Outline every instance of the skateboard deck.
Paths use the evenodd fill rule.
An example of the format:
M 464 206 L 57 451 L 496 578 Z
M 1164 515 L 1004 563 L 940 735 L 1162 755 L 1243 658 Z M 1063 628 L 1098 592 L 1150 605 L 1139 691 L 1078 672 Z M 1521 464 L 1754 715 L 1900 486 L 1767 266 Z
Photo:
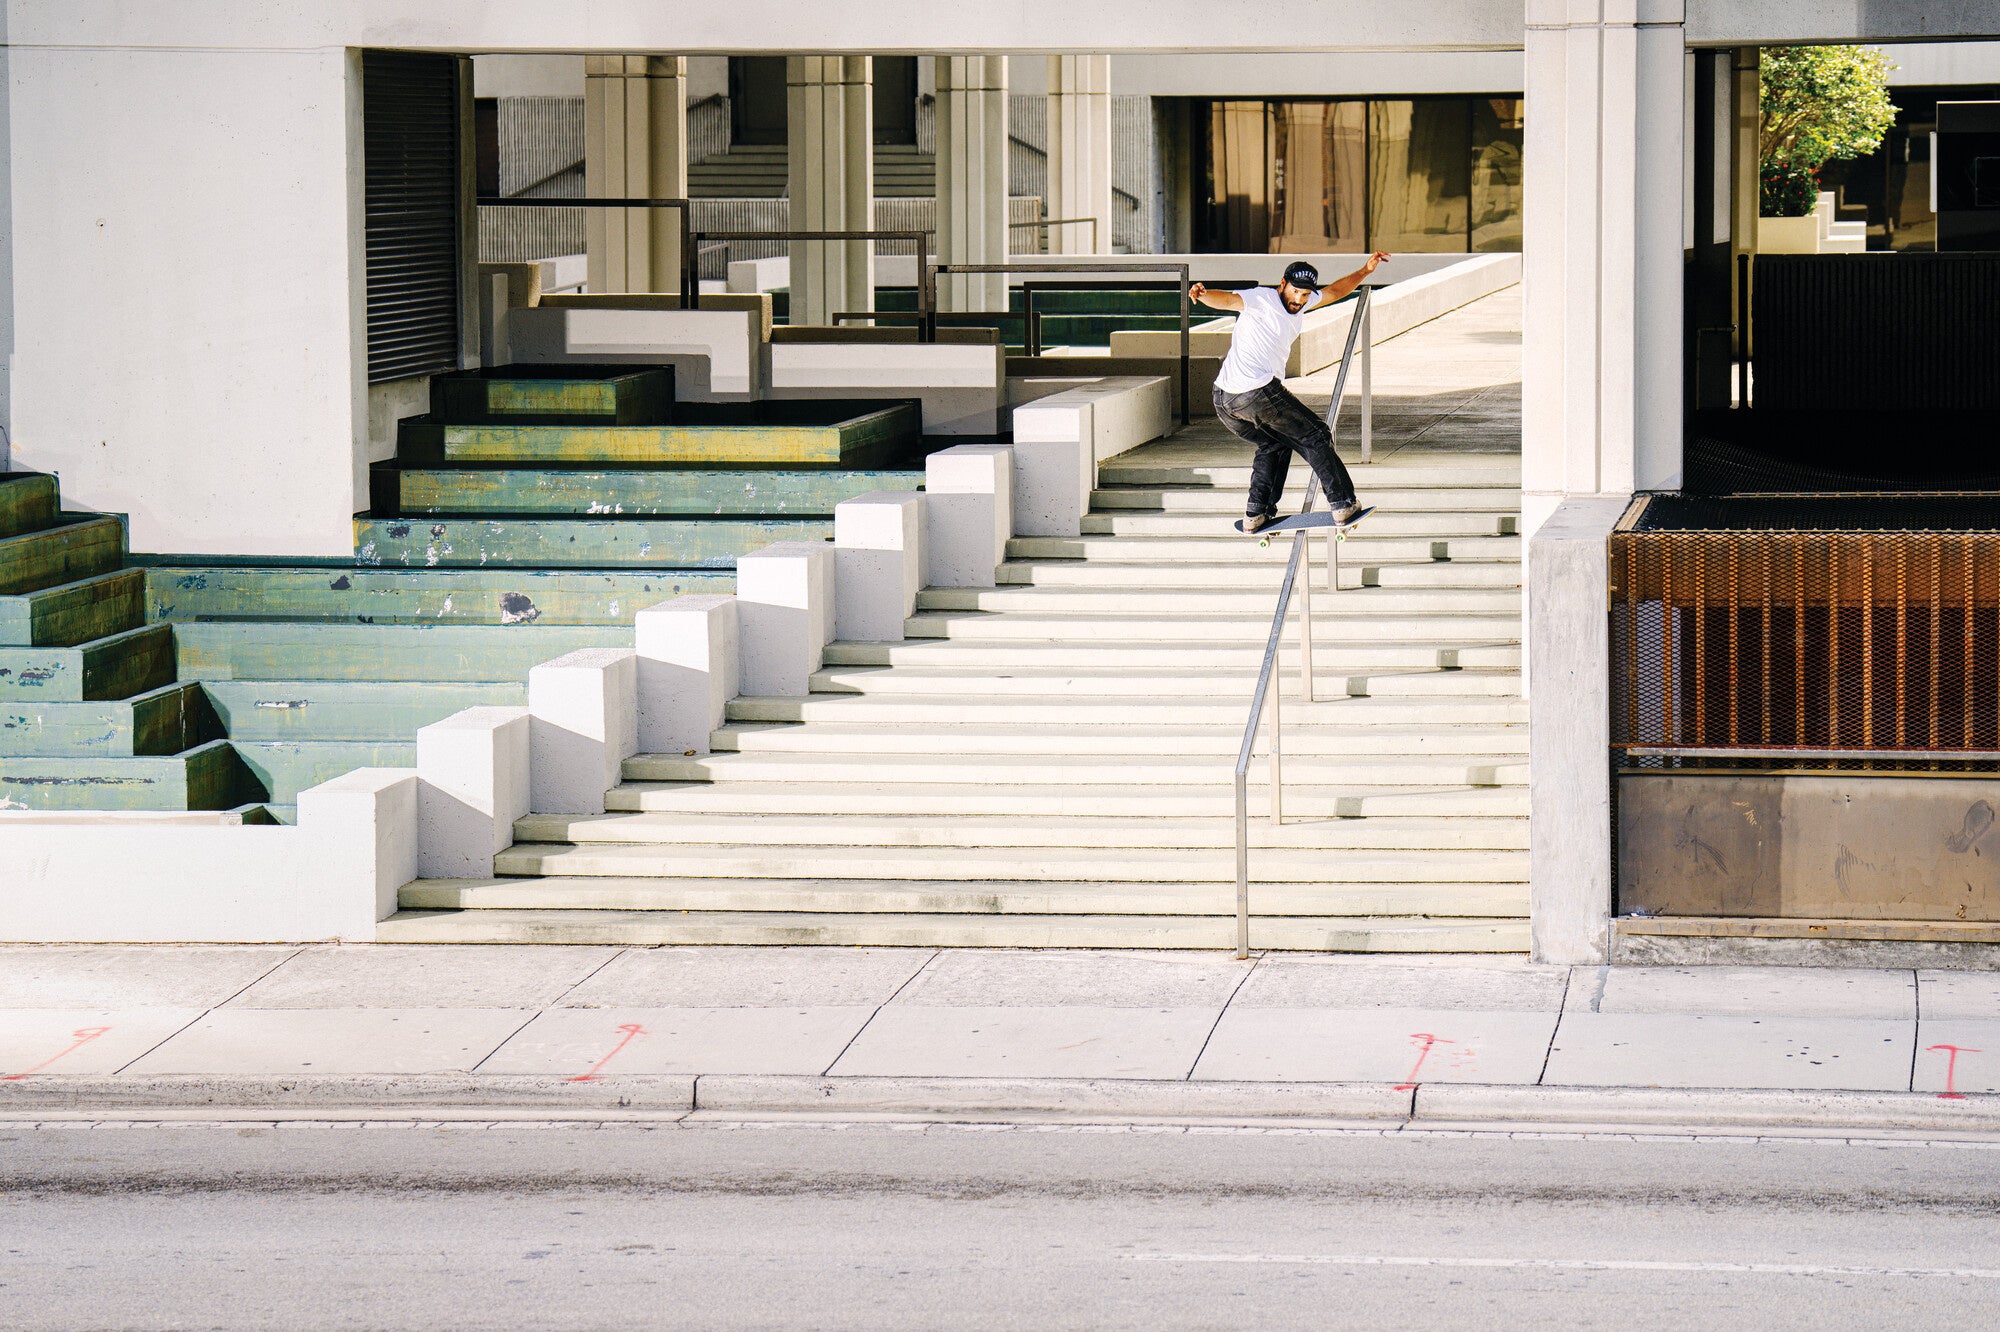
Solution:
M 1343 523 L 1337 523 L 1331 513 L 1321 512 L 1296 515 L 1278 520 L 1255 533 L 1260 548 L 1269 546 L 1271 537 L 1289 531 L 1327 527 L 1333 528 L 1335 540 L 1345 540 L 1348 531 L 1374 511 L 1375 506 L 1365 506 Z M 1244 520 L 1238 520 L 1235 525 L 1239 532 L 1244 530 Z

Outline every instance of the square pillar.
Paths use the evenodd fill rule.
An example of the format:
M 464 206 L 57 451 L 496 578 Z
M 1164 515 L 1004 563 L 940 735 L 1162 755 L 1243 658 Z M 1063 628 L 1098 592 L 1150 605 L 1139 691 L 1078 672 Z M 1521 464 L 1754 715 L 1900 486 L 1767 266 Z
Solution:
M 1006 545 L 1013 528 L 1013 448 L 1002 445 L 959 445 L 930 454 L 926 460 L 924 524 L 925 584 L 934 587 L 995 587 L 997 567 L 1006 559 Z
M 1094 249 L 1092 228 L 1082 223 L 1050 228 L 1048 250 L 1056 254 L 1110 254 L 1114 251 L 1111 155 L 1111 108 L 1109 55 L 1050 56 L 1048 60 L 1047 213 L 1052 218 L 1096 218 Z
M 863 56 L 788 58 L 788 187 L 791 228 L 799 230 L 866 230 L 872 228 L 873 170 L 872 58 Z M 829 325 L 835 312 L 873 309 L 873 244 L 868 242 L 793 242 L 790 247 L 790 323 L 808 325 Z
M 474 707 L 419 729 L 416 736 L 418 791 L 418 874 L 425 878 L 485 877 L 491 874 L 494 854 L 512 844 L 514 821 L 529 812 L 530 748 L 530 712 L 520 707 Z
M 1007 56 L 950 57 L 936 57 L 936 132 L 937 244 L 941 263 L 1004 263 L 1009 255 L 1007 219 L 1008 187 Z M 942 278 L 937 295 L 944 310 L 1005 310 L 1009 283 L 1006 274 L 975 274 Z
M 630 649 L 582 649 L 532 668 L 529 677 L 530 747 L 531 767 L 529 793 L 532 812 L 550 814 L 595 814 L 605 812 L 604 794 L 620 782 L 622 761 L 637 750 L 636 654 Z
M 873 642 L 901 641 L 905 635 L 905 620 L 914 613 L 924 574 L 924 495 L 918 492 L 871 492 L 836 504 L 835 529 L 837 636 L 844 641 Z
M 810 692 L 810 676 L 820 668 L 834 628 L 834 547 L 826 542 L 781 542 L 744 555 L 737 561 L 737 595 L 739 627 L 740 692 L 746 695 L 802 696 Z
M 686 61 L 680 56 L 586 56 L 585 61 L 585 195 L 597 198 L 685 198 L 687 194 Z M 587 285 L 592 292 L 679 292 L 681 217 L 676 209 L 586 209 Z
M 724 723 L 727 702 L 736 695 L 740 677 L 737 599 L 722 595 L 684 595 L 642 610 L 635 616 L 635 646 L 638 656 L 638 743 L 642 753 L 709 754 L 712 733 Z

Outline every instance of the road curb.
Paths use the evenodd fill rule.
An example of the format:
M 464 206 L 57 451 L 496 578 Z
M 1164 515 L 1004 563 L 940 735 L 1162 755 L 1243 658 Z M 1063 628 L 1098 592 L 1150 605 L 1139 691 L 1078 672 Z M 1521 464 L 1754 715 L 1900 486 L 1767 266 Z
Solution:
M 1413 1090 L 1384 1083 L 1228 1082 L 1029 1078 L 832 1077 L 808 1075 L 608 1075 L 592 1079 L 458 1074 L 294 1077 L 182 1076 L 42 1076 L 0 1083 L 0 1118 L 195 1118 L 480 1119 L 666 1119 L 696 1115 L 717 1121 L 766 1118 L 979 1121 L 1050 1119 L 1084 1122 L 1185 1121 L 1482 1131 L 1512 1128 L 1629 1129 L 2000 1135 L 2000 1095 L 1940 1096 L 1936 1093 L 1544 1086 L 1428 1083 Z

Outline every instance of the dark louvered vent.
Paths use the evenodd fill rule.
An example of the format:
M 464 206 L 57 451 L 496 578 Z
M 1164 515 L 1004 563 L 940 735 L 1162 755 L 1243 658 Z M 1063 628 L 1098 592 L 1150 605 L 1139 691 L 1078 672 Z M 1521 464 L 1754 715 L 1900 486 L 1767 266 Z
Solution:
M 2000 406 L 2000 253 L 1902 253 L 1761 255 L 1755 260 L 1752 336 L 1755 404 L 1760 409 L 1839 411 L 1992 411 Z
M 368 51 L 363 58 L 366 176 L 365 207 L 368 379 L 375 383 L 458 369 L 460 344 L 458 176 L 458 60 L 453 56 Z

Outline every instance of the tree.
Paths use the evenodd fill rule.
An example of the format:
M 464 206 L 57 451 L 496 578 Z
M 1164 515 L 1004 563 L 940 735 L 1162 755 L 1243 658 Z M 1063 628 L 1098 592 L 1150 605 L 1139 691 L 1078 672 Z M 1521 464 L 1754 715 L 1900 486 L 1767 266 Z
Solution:
M 1862 156 L 1874 150 L 1894 123 L 1896 109 L 1890 100 L 1886 76 L 1891 67 L 1880 49 L 1856 46 L 1767 47 L 1761 53 L 1759 157 L 1767 169 L 1777 163 L 1794 170 L 1816 171 L 1824 162 Z

